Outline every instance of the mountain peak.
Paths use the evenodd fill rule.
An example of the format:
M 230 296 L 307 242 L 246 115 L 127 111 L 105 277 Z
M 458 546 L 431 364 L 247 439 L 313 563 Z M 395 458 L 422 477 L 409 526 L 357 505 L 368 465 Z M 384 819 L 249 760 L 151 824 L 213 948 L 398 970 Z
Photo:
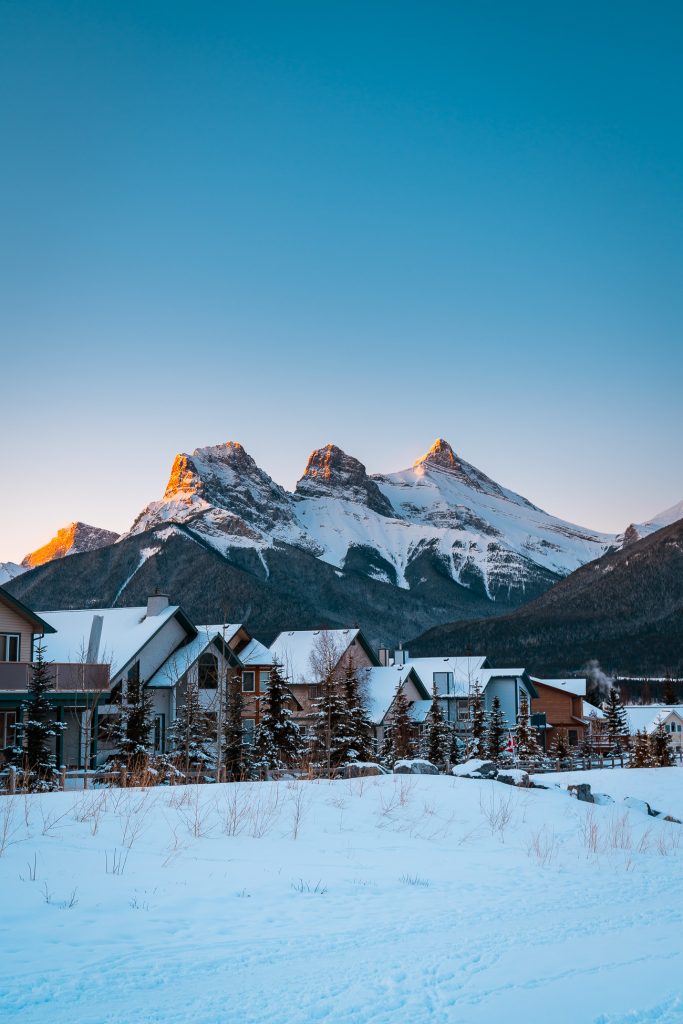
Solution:
M 456 459 L 455 454 L 450 444 L 442 438 L 438 438 L 424 455 L 415 461 L 414 466 L 416 467 L 427 463 L 442 469 L 454 469 L 456 466 Z
M 381 492 L 374 481 L 370 479 L 363 463 L 346 453 L 336 445 L 329 443 L 323 447 L 314 450 L 309 457 L 304 473 L 296 487 L 296 494 L 301 497 L 337 496 L 363 504 L 383 515 L 393 517 L 395 513 L 390 503 Z
M 55 536 L 44 546 L 26 555 L 22 562 L 23 567 L 32 568 L 68 555 L 93 550 L 113 544 L 120 537 L 117 533 L 89 525 L 79 521 L 75 521 L 58 530 Z

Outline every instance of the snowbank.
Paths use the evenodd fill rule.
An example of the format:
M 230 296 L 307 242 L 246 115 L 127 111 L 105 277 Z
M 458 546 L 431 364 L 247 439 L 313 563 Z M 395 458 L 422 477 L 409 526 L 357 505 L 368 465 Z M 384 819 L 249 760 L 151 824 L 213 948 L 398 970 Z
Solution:
M 530 1024 L 625 1024 L 632 1021 L 680 1021 L 683 907 L 676 897 L 683 883 L 682 829 L 621 805 L 602 807 L 576 802 L 561 791 L 505 787 L 495 782 L 443 777 L 393 775 L 380 778 L 104 791 L 0 799 L 0 833 L 8 838 L 1 857 L 3 954 L 0 960 L 0 1019 L 21 1024 L 216 1024 L 310 1024 L 315 1020 L 345 1024 L 485 1024 L 504 1020 Z M 667 806 L 647 772 L 629 771 L 627 791 Z M 594 788 L 609 792 L 608 778 Z M 616 788 L 619 773 L 606 771 Z

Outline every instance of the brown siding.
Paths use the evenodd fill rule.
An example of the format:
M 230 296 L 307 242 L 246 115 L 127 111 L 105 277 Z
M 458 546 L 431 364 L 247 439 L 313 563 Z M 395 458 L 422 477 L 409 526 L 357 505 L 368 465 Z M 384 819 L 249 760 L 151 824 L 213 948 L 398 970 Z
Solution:
M 532 700 L 532 713 L 545 713 L 548 724 L 557 727 L 576 729 L 581 734 L 584 728 L 577 719 L 582 718 L 582 698 L 576 697 L 570 693 L 536 682 L 534 682 L 539 697 Z
M 0 633 L 17 633 L 21 634 L 20 657 L 21 662 L 29 662 L 31 658 L 32 637 L 35 631 L 34 625 L 18 613 L 4 604 L 0 602 Z

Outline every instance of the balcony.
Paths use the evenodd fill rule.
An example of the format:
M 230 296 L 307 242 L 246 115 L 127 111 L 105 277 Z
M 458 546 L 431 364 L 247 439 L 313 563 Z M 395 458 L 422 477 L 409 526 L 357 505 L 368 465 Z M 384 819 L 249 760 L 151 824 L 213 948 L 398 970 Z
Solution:
M 110 687 L 110 666 L 106 664 L 50 663 L 48 668 L 55 693 L 98 693 L 107 692 Z M 19 693 L 28 691 L 33 666 L 30 662 L 0 662 L 0 693 L 15 692 Z

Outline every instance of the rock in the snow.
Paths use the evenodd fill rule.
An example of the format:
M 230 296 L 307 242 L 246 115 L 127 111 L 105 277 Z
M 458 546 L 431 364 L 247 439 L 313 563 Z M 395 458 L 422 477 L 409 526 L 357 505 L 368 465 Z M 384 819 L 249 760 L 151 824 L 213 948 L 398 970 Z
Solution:
M 519 769 L 508 769 L 498 773 L 497 777 L 497 781 L 505 784 L 527 788 L 531 785 L 529 775 L 526 771 Z
M 386 775 L 390 773 L 378 764 L 371 762 L 355 762 L 349 764 L 340 766 L 335 773 L 335 778 L 340 779 L 348 779 L 362 777 L 368 777 Z
M 601 805 L 605 806 L 613 804 L 615 802 L 613 798 L 607 794 L 601 793 L 594 793 L 591 801 L 597 805 Z
M 470 778 L 482 778 L 491 779 L 496 778 L 498 771 L 493 762 L 477 759 L 473 759 L 456 766 L 452 769 L 452 774 L 457 777 Z
M 624 798 L 624 802 L 629 808 L 650 816 L 653 816 L 653 812 L 649 803 L 643 800 L 631 797 Z
M 419 774 L 438 775 L 439 772 L 437 767 L 427 760 L 423 759 L 404 759 L 396 762 L 393 769 L 394 773 L 403 774 Z
M 595 801 L 591 791 L 590 785 L 586 783 L 581 783 L 579 784 L 570 784 L 567 788 L 569 794 L 578 800 L 583 802 L 594 803 Z

